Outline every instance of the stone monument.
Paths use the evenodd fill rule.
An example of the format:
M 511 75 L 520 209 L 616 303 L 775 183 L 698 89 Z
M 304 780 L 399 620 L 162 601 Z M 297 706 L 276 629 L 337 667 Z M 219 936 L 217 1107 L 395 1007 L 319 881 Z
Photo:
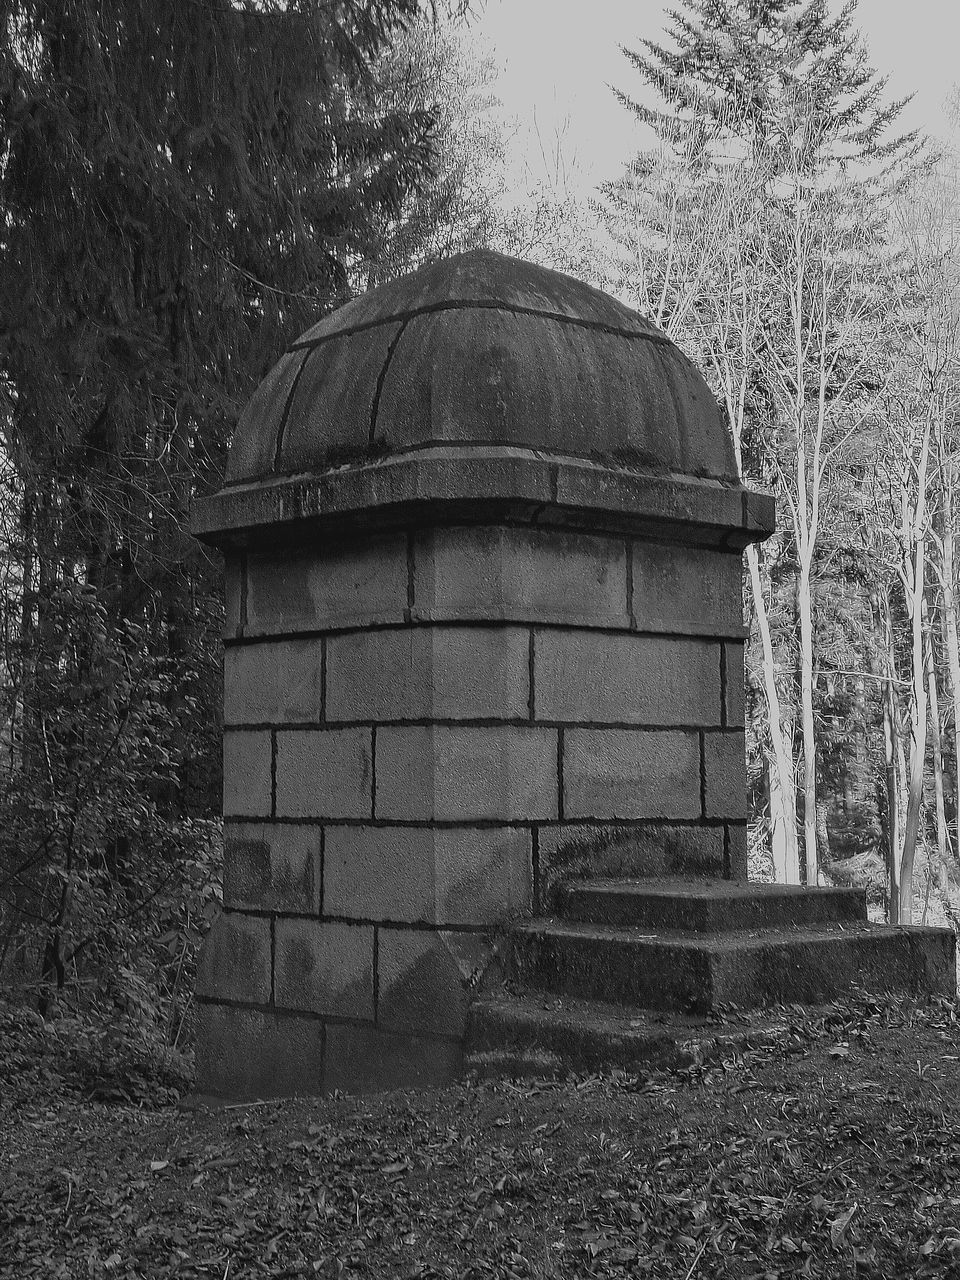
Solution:
M 198 1089 L 236 1097 L 442 1084 L 461 1072 L 466 1029 L 506 971 L 552 989 L 649 1005 L 665 963 L 643 958 L 615 993 L 584 988 L 592 936 L 636 926 L 654 889 L 667 931 L 746 872 L 741 549 L 774 529 L 773 501 L 741 485 L 721 413 L 700 373 L 659 330 L 623 305 L 571 278 L 483 250 L 432 265 L 343 306 L 297 340 L 256 392 L 237 428 L 224 488 L 196 506 L 194 533 L 225 552 L 224 795 L 224 911 L 213 927 L 201 962 Z M 556 911 L 571 883 L 615 872 L 634 905 L 619 919 L 572 911 L 573 949 L 529 919 Z M 936 940 L 912 985 L 936 989 L 951 941 Z M 673 959 L 666 969 L 687 974 L 678 1001 L 697 1007 L 689 982 L 711 985 L 716 975 Z M 775 896 L 788 925 L 801 919 L 796 890 Z M 742 886 L 731 899 L 756 922 L 758 894 Z M 503 1023 L 504 998 L 488 1004 Z

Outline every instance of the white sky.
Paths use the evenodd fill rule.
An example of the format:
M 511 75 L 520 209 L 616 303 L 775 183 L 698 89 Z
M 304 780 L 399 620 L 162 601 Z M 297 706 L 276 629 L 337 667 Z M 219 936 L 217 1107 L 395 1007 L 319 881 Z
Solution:
M 472 28 L 485 41 L 504 70 L 496 87 L 505 115 L 518 121 L 521 129 L 515 141 L 517 170 L 527 169 L 532 180 L 556 180 L 558 136 L 568 183 L 582 193 L 603 179 L 615 176 L 641 143 L 637 125 L 614 98 L 609 83 L 636 97 L 641 83 L 617 46 L 638 47 L 643 37 L 663 42 L 667 11 L 675 4 L 650 0 L 479 0 Z M 905 127 L 921 127 L 938 136 L 949 133 L 943 106 L 960 74 L 956 56 L 960 41 L 960 3 L 951 0 L 861 0 L 853 22 L 865 36 L 873 67 L 889 76 L 888 97 L 916 96 L 901 118 Z M 832 0 L 831 11 L 837 12 L 841 0 Z

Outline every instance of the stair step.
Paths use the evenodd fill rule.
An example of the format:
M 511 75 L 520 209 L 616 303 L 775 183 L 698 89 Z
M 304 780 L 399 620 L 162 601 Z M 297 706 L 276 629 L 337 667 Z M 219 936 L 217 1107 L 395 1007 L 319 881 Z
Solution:
M 854 923 L 866 920 L 866 899 L 864 890 L 849 888 L 815 888 L 730 881 L 675 878 L 651 880 L 585 880 L 568 882 L 560 891 L 559 912 L 566 919 L 593 923 L 705 933 L 795 925 Z
M 612 1005 L 569 997 L 546 996 L 541 993 L 514 994 L 502 993 L 475 1001 L 470 1009 L 466 1042 L 466 1067 L 481 1075 L 555 1075 L 571 1068 L 590 1070 L 612 1067 L 660 1069 L 684 1067 L 719 1056 L 725 1050 L 768 1041 L 789 1024 L 775 1015 L 743 1028 L 720 1027 L 714 1022 L 676 1014 L 640 1013 Z
M 705 1014 L 724 1004 L 750 1009 L 785 1003 L 826 1003 L 857 986 L 873 991 L 949 995 L 955 992 L 955 937 L 950 929 L 882 925 L 865 922 L 698 935 L 691 933 L 556 920 L 536 920 L 519 923 L 510 931 L 509 970 L 511 977 L 528 988 L 638 1008 Z

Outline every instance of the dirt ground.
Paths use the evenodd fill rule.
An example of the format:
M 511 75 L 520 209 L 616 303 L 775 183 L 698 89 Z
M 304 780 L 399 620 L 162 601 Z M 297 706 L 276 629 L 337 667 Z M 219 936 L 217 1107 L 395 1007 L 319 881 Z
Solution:
M 710 1277 L 956 1277 L 960 1280 L 960 1008 L 950 1001 L 920 1007 L 865 998 L 818 1015 L 791 1012 L 791 1026 L 773 1045 L 679 1074 L 464 1083 L 439 1093 L 300 1100 L 191 1113 L 176 1109 L 170 1089 L 136 1103 L 97 1100 L 24 1043 L 0 1071 L 0 1277 L 152 1277 L 381 1277 L 521 1278 L 634 1276 L 705 1280 Z

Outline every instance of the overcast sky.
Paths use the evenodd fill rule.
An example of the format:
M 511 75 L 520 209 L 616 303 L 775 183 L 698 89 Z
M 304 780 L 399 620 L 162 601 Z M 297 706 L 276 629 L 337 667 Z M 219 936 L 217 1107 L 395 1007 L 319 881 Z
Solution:
M 639 81 L 617 46 L 637 47 L 643 38 L 663 40 L 667 11 L 674 5 L 655 0 L 485 0 L 479 0 L 473 30 L 488 42 L 503 71 L 497 89 L 505 114 L 522 122 L 516 144 L 518 170 L 525 162 L 533 179 L 553 178 L 558 135 L 573 187 L 582 191 L 615 174 L 638 146 L 637 126 L 612 95 L 610 83 L 635 95 Z M 960 73 L 956 58 L 960 33 L 960 5 L 954 0 L 861 0 L 854 20 L 866 39 L 873 67 L 890 77 L 889 96 L 916 95 L 902 117 L 906 127 L 920 126 L 943 137 L 948 131 L 943 105 Z M 546 164 L 539 154 L 541 142 L 547 155 Z

